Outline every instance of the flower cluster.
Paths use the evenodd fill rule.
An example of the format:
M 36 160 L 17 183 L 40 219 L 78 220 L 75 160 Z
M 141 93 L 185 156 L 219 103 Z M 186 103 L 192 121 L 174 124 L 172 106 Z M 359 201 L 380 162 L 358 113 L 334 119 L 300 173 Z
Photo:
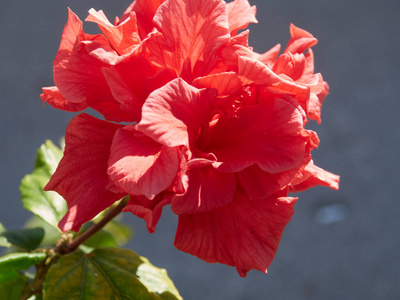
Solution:
M 263 54 L 255 53 L 248 44 L 248 24 L 257 22 L 255 16 L 256 8 L 244 0 L 227 3 L 221 0 L 135 0 L 121 17 L 110 23 L 102 11 L 90 10 L 86 21 L 97 23 L 103 34 L 95 35 L 84 33 L 80 19 L 71 10 L 54 63 L 54 87 L 43 88 L 42 100 L 56 108 L 68 111 L 79 111 L 90 108 L 102 114 L 104 121 L 83 113 L 73 118 L 66 130 L 64 156 L 45 190 L 55 190 L 67 200 L 69 210 L 59 225 L 62 231 L 75 230 L 125 195 L 131 196 L 125 209 L 144 219 L 150 232 L 154 231 L 164 206 L 171 204 L 172 211 L 180 217 L 174 246 L 211 263 L 218 262 L 236 267 L 242 277 L 252 268 L 266 272 L 275 254 L 285 226 L 290 221 L 297 198 L 288 197 L 288 193 L 304 190 L 319 184 L 338 189 L 339 177 L 314 166 L 310 152 L 319 145 L 317 133 L 304 128 L 309 119 L 320 122 L 320 111 L 323 99 L 328 93 L 328 86 L 319 73 L 315 74 L 312 47 L 318 41 L 311 34 L 295 26 L 290 26 L 291 39 L 281 55 L 280 44 Z

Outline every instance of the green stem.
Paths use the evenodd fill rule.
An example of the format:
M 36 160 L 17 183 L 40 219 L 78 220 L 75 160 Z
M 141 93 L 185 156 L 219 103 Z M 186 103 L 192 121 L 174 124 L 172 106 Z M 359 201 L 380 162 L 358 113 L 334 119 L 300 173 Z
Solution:
M 63 255 L 68 254 L 76 250 L 81 244 L 92 236 L 101 229 L 109 222 L 121 212 L 123 208 L 127 205 L 129 199 L 126 195 L 116 207 L 112 209 L 97 223 L 93 225 L 87 230 L 85 231 L 70 242 L 66 242 L 62 243 L 55 248 L 48 250 L 48 257 L 36 266 L 36 273 L 35 277 L 32 282 L 26 285 L 21 293 L 20 300 L 24 300 L 28 299 L 33 295 L 42 293 L 43 285 L 48 271 L 52 265 L 56 263 L 59 258 Z
M 97 232 L 103 228 L 106 224 L 119 214 L 122 210 L 127 204 L 130 196 L 125 196 L 117 206 L 109 211 L 100 221 L 92 226 L 87 230 L 70 242 L 66 244 L 61 245 L 56 248 L 56 252 L 63 254 L 67 254 L 72 252 L 76 250 L 81 244 L 92 236 Z

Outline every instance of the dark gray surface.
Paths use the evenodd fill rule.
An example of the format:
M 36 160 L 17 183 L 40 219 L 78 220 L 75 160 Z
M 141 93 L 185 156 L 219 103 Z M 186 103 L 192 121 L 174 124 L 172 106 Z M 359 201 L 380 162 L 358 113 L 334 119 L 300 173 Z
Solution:
M 185 300 L 222 299 L 244 300 L 251 299 L 400 299 L 399 277 L 400 273 L 399 243 L 400 204 L 396 192 L 399 166 L 398 153 L 400 129 L 397 116 L 400 106 L 400 60 L 397 55 L 400 43 L 399 1 L 288 0 L 270 1 L 249 1 L 257 6 L 259 24 L 251 25 L 250 44 L 260 53 L 279 43 L 285 44 L 290 36 L 288 31 L 290 22 L 309 31 L 319 39 L 319 43 L 314 49 L 317 72 L 321 72 L 330 85 L 331 91 L 324 104 L 321 125 L 310 124 L 310 128 L 317 129 L 322 145 L 313 153 L 316 164 L 342 176 L 340 190 L 335 192 L 325 188 L 318 188 L 302 194 L 295 207 L 296 213 L 285 231 L 280 247 L 267 275 L 252 270 L 246 278 L 240 278 L 234 268 L 216 264 L 209 264 L 173 248 L 173 241 L 177 218 L 166 208 L 155 234 L 148 234 L 143 221 L 127 213 L 123 219 L 135 228 L 136 236 L 128 247 L 149 258 L 155 265 L 166 268 Z M 67 5 L 84 20 L 89 8 L 103 9 L 111 20 L 122 13 L 130 1 L 90 0 L 3 1 L 0 8 L 1 105 L 0 114 L 1 158 L 0 181 L 1 200 L 0 221 L 8 228 L 20 228 L 29 216 L 22 208 L 19 198 L 18 185 L 24 174 L 31 172 L 36 150 L 45 139 L 59 140 L 73 115 L 42 106 L 39 97 L 41 86 L 52 85 L 52 62 L 57 51 L 63 27 L 67 19 Z M 342 206 L 329 206 L 324 211 L 319 208 L 337 202 Z M 84 26 L 92 33 L 96 32 L 94 26 Z

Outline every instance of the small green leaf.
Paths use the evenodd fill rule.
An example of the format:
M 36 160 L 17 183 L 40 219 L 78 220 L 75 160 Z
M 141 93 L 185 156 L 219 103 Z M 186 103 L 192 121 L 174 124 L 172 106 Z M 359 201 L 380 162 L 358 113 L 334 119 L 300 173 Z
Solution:
M 105 247 L 117 247 L 119 246 L 113 236 L 109 233 L 103 230 L 101 230 L 95 234 L 86 241 L 84 243 L 86 246 L 94 248 Z
M 28 300 L 43 300 L 43 298 L 42 294 L 38 294 L 40 295 L 35 295 L 31 296 Z
M 37 248 L 42 240 L 44 236 L 44 230 L 41 228 L 28 228 L 30 229 L 15 230 L 11 230 L 0 232 L 0 237 L 6 244 L 10 244 L 16 247 L 27 250 L 33 250 Z M 0 240 L 0 245 L 4 244 Z
M 104 227 L 104 231 L 105 231 L 112 235 L 116 242 L 118 246 L 122 246 L 128 243 L 128 241 L 132 238 L 133 234 L 133 231 L 131 227 L 124 224 L 120 222 L 116 219 L 114 219 L 114 220 L 110 222 Z
M 132 235 L 132 231 L 129 226 L 123 224 L 114 220 L 108 223 L 107 223 L 105 227 L 101 230 L 95 234 L 86 241 L 85 240 L 84 245 L 94 248 L 107 247 L 119 247 L 125 245 L 129 240 Z M 86 223 L 81 230 L 84 231 L 88 229 L 92 223 Z
M 0 246 L 3 247 L 7 247 L 7 248 L 11 247 L 11 245 L 8 241 L 6 237 L 2 236 L 2 234 L 5 230 L 5 228 L 2 224 L 1 222 L 0 225 Z
M 52 175 L 55 171 L 63 155 L 63 151 L 61 149 L 54 145 L 52 141 L 48 140 L 46 140 L 44 144 L 43 143 L 37 152 L 37 154 L 35 164 L 35 169 L 44 169 L 48 175 Z
M 55 228 L 58 229 L 58 223 L 67 211 L 67 206 L 65 200 L 59 195 L 53 191 L 45 192 L 43 189 L 50 179 L 62 157 L 62 151 L 51 142 L 48 139 L 38 150 L 33 173 L 27 175 L 23 178 L 20 186 L 21 198 L 24 207 Z
M 61 237 L 60 231 L 56 229 L 52 226 L 50 225 L 46 222 L 34 215 L 26 222 L 25 227 L 28 228 L 33 228 L 38 227 L 43 228 L 45 234 L 43 239 L 40 245 L 40 247 L 54 247 L 54 246 Z
M 32 266 L 39 263 L 48 256 L 44 253 L 13 253 L 2 257 L 0 257 L 0 273 L 6 272 L 9 270 L 26 270 L 30 268 Z
M 147 300 L 182 300 L 173 283 L 169 278 L 165 269 L 159 269 L 150 264 L 147 259 L 139 256 L 134 252 L 126 249 L 110 248 L 99 248 L 88 254 L 78 251 L 60 258 L 58 262 L 50 268 L 44 284 L 43 300 L 68 299 L 84 299 L 88 300 L 95 299 L 124 299 Z
M 27 282 L 28 279 L 23 275 L 13 270 L 7 270 L 7 272 L 0 271 L 0 299 L 19 299 L 23 288 Z M 6 273 L 7 279 L 5 279 L 6 277 L 1 275 L 3 275 Z

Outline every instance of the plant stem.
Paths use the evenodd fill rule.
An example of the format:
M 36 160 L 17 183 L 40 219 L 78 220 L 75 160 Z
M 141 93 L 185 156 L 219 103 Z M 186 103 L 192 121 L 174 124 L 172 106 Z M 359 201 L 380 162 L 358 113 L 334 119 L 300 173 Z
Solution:
M 74 239 L 70 242 L 63 246 L 59 247 L 56 251 L 62 254 L 70 253 L 76 250 L 81 244 L 92 236 L 106 225 L 110 221 L 121 212 L 123 208 L 127 205 L 129 198 L 128 196 L 125 196 L 117 206 L 111 210 L 97 223 L 92 226 Z
M 51 266 L 56 263 L 59 258 L 63 255 L 68 254 L 74 251 L 85 241 L 92 236 L 102 228 L 116 216 L 117 216 L 128 203 L 129 197 L 125 196 L 117 206 L 109 211 L 100 221 L 92 226 L 87 230 L 77 237 L 70 242 L 62 243 L 55 248 L 48 251 L 48 257 L 36 266 L 36 273 L 35 277 L 32 282 L 28 283 L 24 288 L 21 293 L 20 300 L 24 300 L 28 299 L 33 295 L 42 293 L 43 285 L 47 274 Z

